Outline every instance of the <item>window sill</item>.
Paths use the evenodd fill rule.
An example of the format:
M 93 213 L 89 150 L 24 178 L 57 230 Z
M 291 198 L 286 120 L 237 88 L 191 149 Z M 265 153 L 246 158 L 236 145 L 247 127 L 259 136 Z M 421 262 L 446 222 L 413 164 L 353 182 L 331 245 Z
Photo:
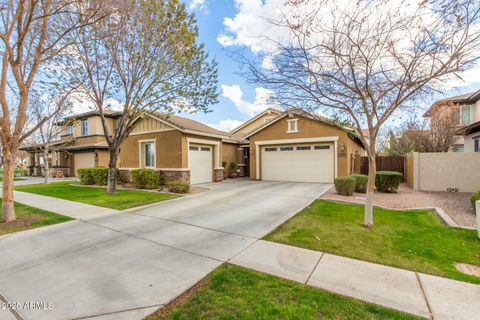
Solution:
M 296 131 L 288 131 L 285 133 L 298 133 L 298 130 L 294 130 Z

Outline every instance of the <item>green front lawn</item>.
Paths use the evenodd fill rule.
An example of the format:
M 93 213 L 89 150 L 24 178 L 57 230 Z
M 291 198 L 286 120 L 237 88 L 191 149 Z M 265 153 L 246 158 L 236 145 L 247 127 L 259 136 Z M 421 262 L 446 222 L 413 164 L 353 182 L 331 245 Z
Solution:
M 46 211 L 28 206 L 19 203 L 15 203 L 16 220 L 8 223 L 0 222 L 0 236 L 7 234 L 25 230 L 63 222 L 73 220 L 72 218 L 60 215 L 52 212 Z M 1 198 L 0 203 L 1 205 Z
M 198 290 L 166 307 L 155 314 L 144 320 L 170 319 L 250 319 L 254 320 L 261 319 L 389 319 L 420 319 L 413 316 L 375 305 L 348 298 L 318 289 L 232 265 L 225 264 L 208 276 Z
M 331 202 L 318 200 L 279 227 L 264 238 L 268 240 L 368 261 L 435 275 L 476 283 L 480 283 L 480 278 L 460 273 L 454 266 L 454 262 L 460 262 L 480 265 L 480 242 L 477 238 L 476 231 L 470 230 L 455 229 L 447 227 L 434 212 L 427 210 L 405 211 L 397 211 L 374 208 L 374 221 L 375 225 L 371 230 L 363 227 L 363 206 Z
M 176 198 L 176 196 L 168 194 L 131 190 L 117 190 L 117 194 L 113 195 L 106 194 L 106 188 L 87 187 L 77 186 L 75 182 L 68 181 L 52 183 L 47 185 L 43 184 L 28 185 L 15 187 L 15 190 L 64 199 L 104 207 L 120 210 L 131 208 Z

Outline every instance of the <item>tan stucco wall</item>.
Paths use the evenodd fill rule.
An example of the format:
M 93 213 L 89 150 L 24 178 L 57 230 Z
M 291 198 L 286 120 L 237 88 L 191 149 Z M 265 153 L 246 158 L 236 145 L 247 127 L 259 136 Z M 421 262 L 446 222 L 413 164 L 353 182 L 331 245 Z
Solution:
M 145 134 L 131 135 L 121 144 L 119 167 L 122 168 L 140 168 L 139 159 L 139 153 L 140 151 L 139 140 L 149 140 L 154 139 L 156 143 L 156 168 L 182 168 L 182 133 L 176 129 L 171 131 L 167 131 Z
M 236 162 L 238 165 L 239 161 L 239 160 L 237 156 L 239 145 L 238 144 L 224 143 L 222 145 L 222 151 L 221 162 L 223 162 L 223 161 L 227 162 L 227 165 L 232 162 Z
M 418 159 L 414 165 L 417 171 L 418 183 L 418 189 L 425 191 L 445 191 L 449 188 L 458 188 L 460 192 L 475 192 L 480 191 L 480 153 L 450 153 L 418 153 Z
M 103 128 L 100 116 L 92 116 L 88 118 L 88 136 L 93 135 L 103 135 Z M 73 126 L 73 137 L 77 138 L 82 136 L 81 131 L 82 124 L 82 120 L 76 120 L 71 123 Z M 113 132 L 114 126 L 114 119 L 106 118 L 107 127 L 110 134 Z M 67 126 L 62 126 L 60 136 L 65 136 Z
M 274 118 L 278 116 L 278 114 L 273 112 L 264 115 L 253 121 L 244 127 L 238 131 L 234 133 L 237 134 L 243 135 L 251 132 L 265 123 L 265 119 L 268 118 Z
M 97 153 L 97 162 L 96 166 L 99 167 L 105 168 L 108 167 L 109 159 L 110 159 L 109 152 L 105 150 L 98 150 Z
M 298 121 L 297 126 L 298 132 L 294 133 L 287 133 L 287 116 L 253 135 L 249 138 L 250 142 L 250 176 L 253 180 L 256 176 L 256 164 L 257 158 L 255 141 L 271 140 L 294 139 L 328 137 L 338 136 L 337 149 L 337 154 L 338 176 L 344 176 L 350 174 L 351 166 L 351 154 L 358 150 L 361 154 L 362 148 L 350 139 L 346 132 L 338 128 L 312 120 L 301 117 L 297 117 Z

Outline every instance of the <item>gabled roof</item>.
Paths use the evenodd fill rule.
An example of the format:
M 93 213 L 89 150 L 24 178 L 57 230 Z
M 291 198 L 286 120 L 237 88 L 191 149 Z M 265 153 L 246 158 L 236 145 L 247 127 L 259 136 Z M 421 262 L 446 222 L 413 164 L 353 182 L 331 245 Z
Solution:
M 268 108 L 259 114 L 250 119 L 231 131 L 230 133 L 233 134 L 237 132 L 248 125 L 265 115 L 273 113 L 277 115 L 281 115 L 283 111 L 276 109 L 272 108 Z
M 445 103 L 456 103 L 460 104 L 469 103 L 474 103 L 480 100 L 480 90 L 475 91 L 467 93 L 450 97 L 438 100 L 423 114 L 423 117 L 430 117 L 432 113 L 437 107 L 437 106 L 441 105 Z

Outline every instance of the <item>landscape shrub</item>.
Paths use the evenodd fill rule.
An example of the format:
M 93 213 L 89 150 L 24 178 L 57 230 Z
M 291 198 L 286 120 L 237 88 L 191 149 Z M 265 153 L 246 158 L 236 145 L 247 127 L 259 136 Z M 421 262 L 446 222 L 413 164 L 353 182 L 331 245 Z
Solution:
M 80 168 L 82 169 L 78 169 L 78 173 L 80 181 L 80 184 L 85 185 L 107 185 L 108 179 L 108 168 Z
M 471 196 L 470 200 L 472 205 L 475 210 L 476 206 L 476 201 L 480 200 L 480 191 L 479 191 L 475 193 Z M 478 212 L 477 214 L 479 214 Z
M 14 172 L 14 176 L 27 176 L 27 170 L 21 169 L 15 169 Z
M 362 193 L 366 193 L 367 189 L 368 177 L 367 175 L 359 174 L 354 174 L 350 176 L 356 180 L 355 187 L 355 192 Z
M 95 181 L 93 175 L 92 168 L 82 168 L 77 170 L 80 182 L 80 184 L 85 185 L 91 185 L 95 184 Z
M 166 186 L 169 191 L 175 193 L 188 193 L 190 190 L 190 184 L 186 182 L 180 181 L 171 181 L 166 183 Z
M 376 175 L 375 184 L 376 189 L 381 192 L 389 193 L 393 193 L 397 192 L 399 186 L 402 180 L 403 175 L 399 172 L 389 171 L 378 171 Z
M 152 189 L 158 188 L 160 185 L 160 176 L 158 172 L 152 169 L 135 169 L 131 171 L 132 181 L 135 186 L 135 187 L 139 188 Z
M 96 185 L 107 185 L 108 183 L 108 173 L 109 169 L 107 168 L 91 168 L 94 181 Z
M 354 194 L 356 182 L 355 178 L 348 176 L 344 177 L 339 177 L 334 179 L 335 190 L 341 195 L 350 196 Z

